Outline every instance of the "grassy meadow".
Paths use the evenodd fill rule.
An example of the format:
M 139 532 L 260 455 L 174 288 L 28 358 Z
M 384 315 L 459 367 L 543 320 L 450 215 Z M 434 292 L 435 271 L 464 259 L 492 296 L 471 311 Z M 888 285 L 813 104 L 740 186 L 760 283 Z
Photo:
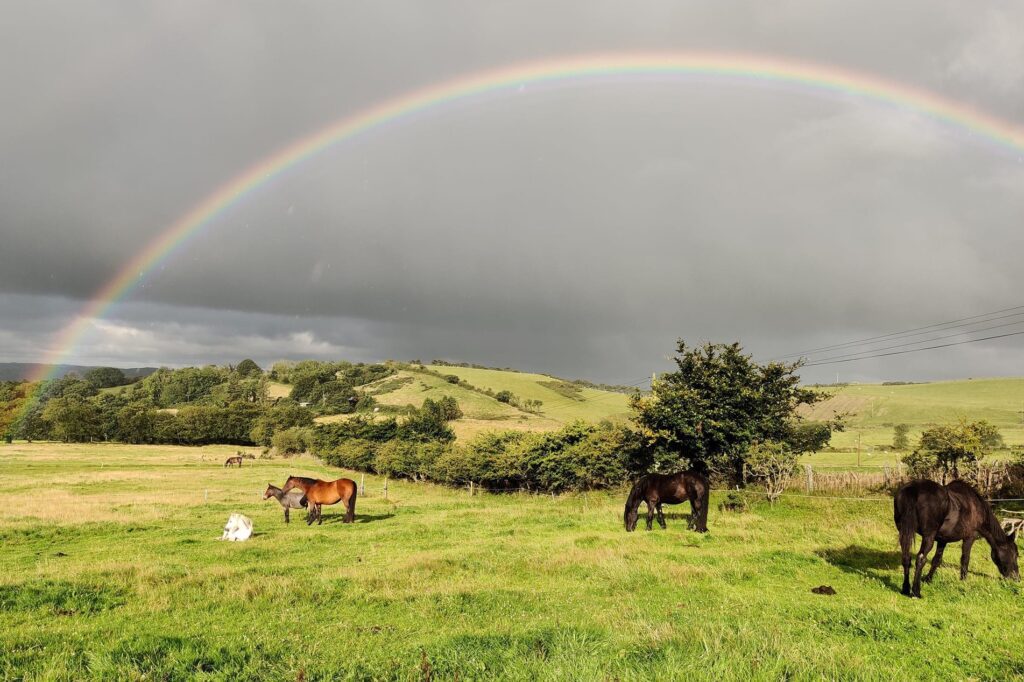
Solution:
M 380 479 L 368 475 L 354 525 L 340 524 L 341 510 L 325 507 L 325 525 L 309 528 L 298 513 L 286 527 L 278 503 L 259 499 L 268 481 L 280 484 L 290 472 L 332 478 L 346 473 L 304 458 L 246 460 L 242 469 L 224 469 L 222 460 L 236 448 L 33 444 L 0 445 L 0 679 L 519 679 L 960 679 L 1005 679 L 1024 676 L 1024 595 L 1020 586 L 998 579 L 983 542 L 976 549 L 968 582 L 958 581 L 956 548 L 920 601 L 901 597 L 898 556 L 889 500 L 852 501 L 789 497 L 772 507 L 758 500 L 748 513 L 711 512 L 708 535 L 687 532 L 684 508 L 673 509 L 667 531 L 625 533 L 622 529 L 622 492 L 557 497 L 480 495 L 424 484 L 390 481 L 385 500 Z M 242 512 L 254 520 L 256 535 L 246 544 L 217 541 L 229 513 Z M 832 585 L 836 596 L 812 595 L 812 586 Z
M 922 431 L 934 425 L 953 422 L 962 417 L 971 420 L 985 419 L 997 426 L 1008 445 L 1024 445 L 1024 378 L 992 378 L 901 385 L 859 384 L 823 389 L 832 396 L 802 413 L 812 419 L 827 419 L 837 412 L 850 414 L 846 431 L 834 434 L 831 445 L 836 450 L 854 454 L 860 441 L 862 463 L 870 459 L 879 464 L 894 461 L 894 454 L 885 452 L 891 447 L 894 424 L 909 424 L 911 444 L 916 443 Z M 842 464 L 853 463 L 856 457 L 843 457 Z

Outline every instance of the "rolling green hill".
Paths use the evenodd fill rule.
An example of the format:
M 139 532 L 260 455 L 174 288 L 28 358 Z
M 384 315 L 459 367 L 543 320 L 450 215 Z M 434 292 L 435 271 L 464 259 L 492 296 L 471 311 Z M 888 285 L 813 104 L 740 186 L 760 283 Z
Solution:
M 847 431 L 834 435 L 832 444 L 836 449 L 855 450 L 859 436 L 862 450 L 866 453 L 874 453 L 891 445 L 894 424 L 904 423 L 911 426 L 911 442 L 915 443 L 921 431 L 933 425 L 951 422 L 961 418 L 972 420 L 984 419 L 998 426 L 1008 445 L 1024 444 L 1024 378 L 993 378 L 901 385 L 859 384 L 823 389 L 832 397 L 803 412 L 810 419 L 826 419 L 837 413 L 849 413 Z
M 465 416 L 451 424 L 459 439 L 467 439 L 485 431 L 512 430 L 543 431 L 555 430 L 576 419 L 594 422 L 604 419 L 625 420 L 628 416 L 627 395 L 612 392 L 580 387 L 548 376 L 510 371 L 441 366 L 429 366 L 426 371 L 409 368 L 361 388 L 382 406 L 419 406 L 428 398 L 436 400 L 445 396 L 456 398 Z M 493 394 L 508 390 L 521 400 L 540 400 L 542 404 L 537 411 L 528 411 L 496 399 Z M 325 423 L 350 418 L 347 414 L 319 417 L 318 422 Z M 452 383 L 434 373 L 458 376 L 463 383 Z
M 622 393 L 579 387 L 559 379 L 540 374 L 438 365 L 430 365 L 430 369 L 445 374 L 456 375 L 471 385 L 496 392 L 506 390 L 522 398 L 542 401 L 541 412 L 544 417 L 563 423 L 578 419 L 597 421 L 604 419 L 625 419 L 629 415 L 628 396 Z

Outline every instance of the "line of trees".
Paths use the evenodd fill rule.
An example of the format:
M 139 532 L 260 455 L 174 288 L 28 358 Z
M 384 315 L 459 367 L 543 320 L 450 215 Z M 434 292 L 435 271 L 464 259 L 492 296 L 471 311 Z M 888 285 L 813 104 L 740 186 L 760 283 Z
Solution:
M 395 475 L 457 483 L 472 481 L 488 486 L 564 490 L 618 484 L 641 472 L 696 467 L 731 483 L 744 482 L 758 467 L 747 467 L 752 452 L 771 455 L 790 466 L 799 454 L 823 448 L 842 421 L 806 422 L 797 414 L 798 407 L 822 400 L 822 393 L 799 386 L 798 363 L 757 363 L 736 344 L 708 344 L 691 348 L 680 340 L 676 350 L 676 371 L 662 375 L 649 393 L 631 396 L 634 426 L 572 424 L 553 434 L 502 432 L 483 436 L 456 447 L 449 423 L 463 414 L 454 398 L 431 401 L 401 417 L 355 418 L 332 424 L 313 424 L 320 408 L 352 411 L 359 402 L 373 400 L 355 388 L 393 374 L 397 365 L 360 365 L 311 361 L 275 364 L 269 378 L 292 385 L 291 398 L 272 403 L 267 400 L 267 376 L 249 359 L 233 367 L 163 369 L 117 392 L 97 386 L 118 379 L 111 373 L 88 380 L 71 376 L 40 386 L 40 397 L 16 427 L 21 437 L 69 440 L 114 440 L 136 443 L 215 443 L 274 445 L 285 451 L 308 449 L 334 464 Z

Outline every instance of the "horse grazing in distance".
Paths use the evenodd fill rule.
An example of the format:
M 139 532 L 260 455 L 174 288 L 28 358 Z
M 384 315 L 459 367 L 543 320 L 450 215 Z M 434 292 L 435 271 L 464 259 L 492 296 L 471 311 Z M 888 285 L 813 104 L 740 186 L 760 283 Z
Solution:
M 634 485 L 630 492 L 625 505 L 624 516 L 625 530 L 629 532 L 634 531 L 638 520 L 638 509 L 641 502 L 646 502 L 647 506 L 646 530 L 651 530 L 653 518 L 656 511 L 659 525 L 665 530 L 666 524 L 662 509 L 662 504 L 678 504 L 689 500 L 692 511 L 689 527 L 699 532 L 706 532 L 710 492 L 710 485 L 706 475 L 692 469 L 674 474 L 648 474 L 640 478 Z
M 266 500 L 274 497 L 284 509 L 284 518 L 286 523 L 290 523 L 289 513 L 290 509 L 306 508 L 308 503 L 305 494 L 298 490 L 294 490 L 286 493 L 280 488 L 268 483 L 268 486 L 262 499 Z
M 315 520 L 322 525 L 321 505 L 332 505 L 340 501 L 346 504 L 346 512 L 343 522 L 350 523 L 354 521 L 357 492 L 357 485 L 353 480 L 344 478 L 331 481 L 302 477 L 289 476 L 282 491 L 286 493 L 294 488 L 299 488 L 305 493 L 309 510 L 307 517 L 307 526 Z
M 921 573 L 933 544 L 938 545 L 930 569 L 924 580 L 929 583 L 940 564 L 947 543 L 963 541 L 960 567 L 960 580 L 966 580 L 972 545 L 979 534 L 991 545 L 991 557 L 1002 577 L 1019 580 L 1018 551 L 1015 541 L 1015 532 L 1007 535 L 987 502 L 968 484 L 960 480 L 955 480 L 944 486 L 929 480 L 917 480 L 906 484 L 899 489 L 894 498 L 894 520 L 899 534 L 904 578 L 902 589 L 904 595 L 921 598 Z M 911 550 L 915 534 L 921 535 L 922 539 L 916 560 L 913 585 L 910 581 Z
M 237 466 L 241 469 L 243 457 L 240 455 L 235 455 L 237 456 L 232 456 L 226 459 L 224 466 L 225 468 L 231 465 L 237 464 Z

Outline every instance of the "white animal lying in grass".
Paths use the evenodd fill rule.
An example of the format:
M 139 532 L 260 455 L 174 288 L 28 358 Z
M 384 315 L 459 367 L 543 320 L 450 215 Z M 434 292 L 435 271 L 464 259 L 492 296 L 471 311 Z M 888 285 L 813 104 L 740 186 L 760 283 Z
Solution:
M 253 531 L 253 523 L 249 518 L 241 514 L 233 513 L 229 518 L 222 535 L 221 540 L 238 541 L 245 541 L 249 539 Z

